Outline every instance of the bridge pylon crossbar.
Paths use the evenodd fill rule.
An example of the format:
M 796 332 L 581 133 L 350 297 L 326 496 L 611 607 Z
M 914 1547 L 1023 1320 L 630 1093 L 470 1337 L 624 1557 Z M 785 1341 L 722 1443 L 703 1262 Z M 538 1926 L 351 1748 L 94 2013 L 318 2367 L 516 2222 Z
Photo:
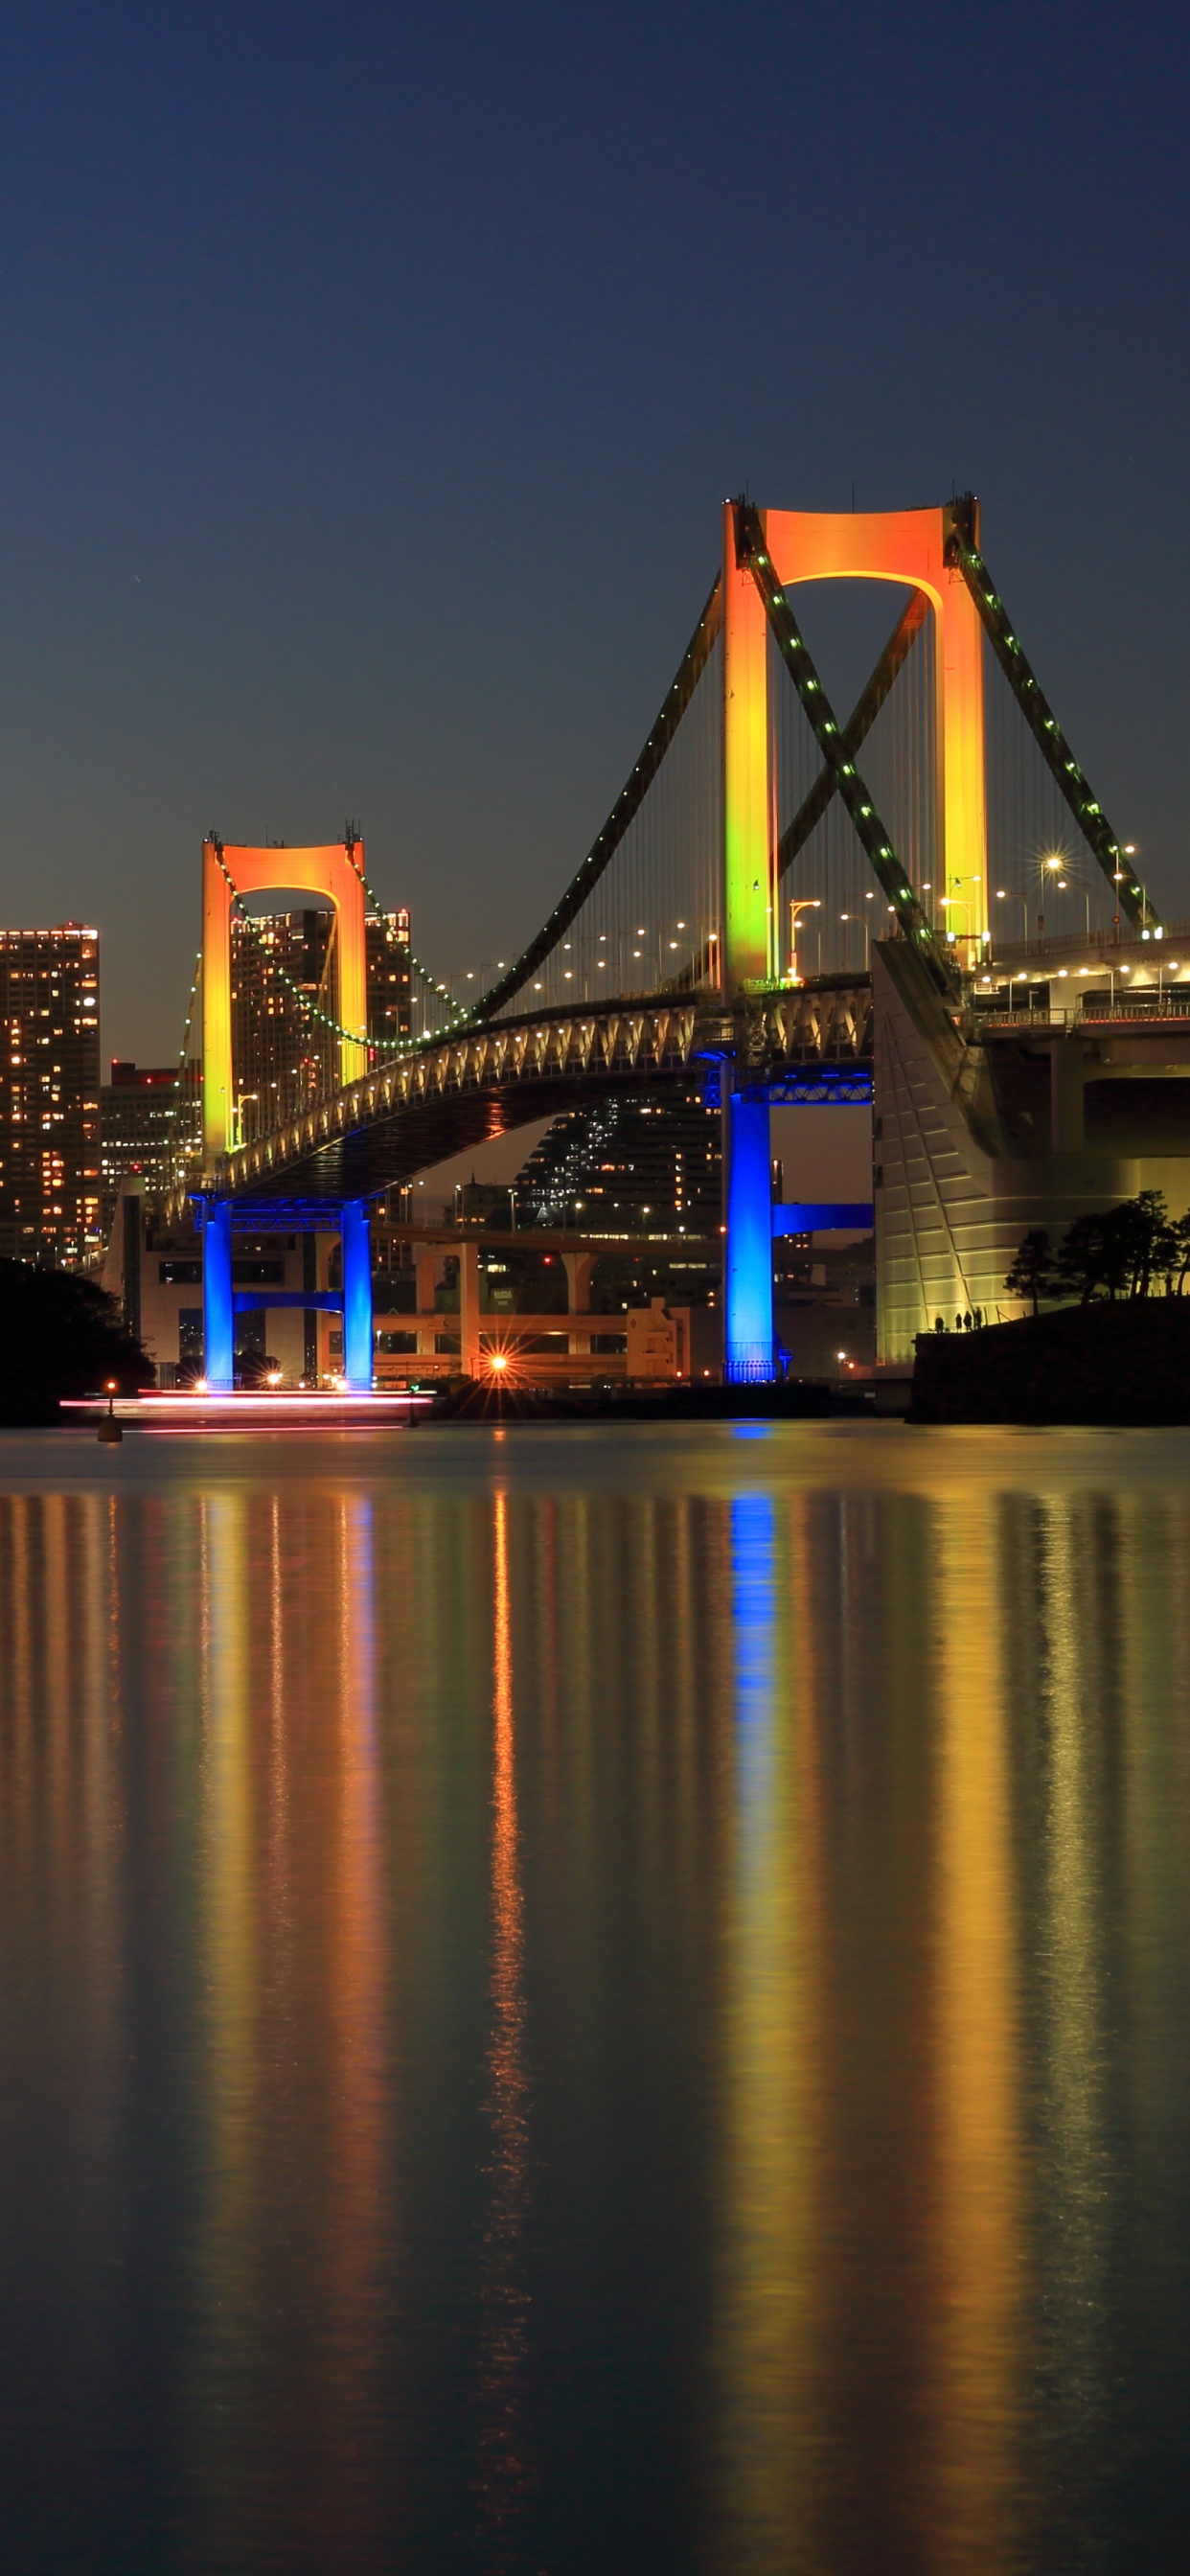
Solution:
M 899 929 L 918 947 L 938 988 L 949 994 L 953 985 L 952 972 L 850 750 L 788 600 L 767 545 L 759 512 L 751 504 L 737 504 L 737 547 L 740 561 L 751 573 L 765 608 L 768 623 L 840 798 L 872 868 L 895 913 Z
M 929 614 L 929 602 L 923 593 L 915 591 L 903 610 L 857 702 L 841 731 L 841 749 L 853 759 L 871 730 Z M 778 880 L 785 875 L 826 813 L 839 787 L 834 763 L 828 760 L 799 808 L 779 838 L 774 871 Z

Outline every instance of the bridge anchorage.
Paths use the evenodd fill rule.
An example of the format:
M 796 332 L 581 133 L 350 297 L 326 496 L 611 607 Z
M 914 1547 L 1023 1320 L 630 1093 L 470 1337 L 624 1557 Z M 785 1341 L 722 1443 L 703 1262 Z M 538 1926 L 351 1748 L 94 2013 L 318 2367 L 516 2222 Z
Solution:
M 210 1387 L 231 1385 L 236 1308 L 278 1300 L 232 1286 L 232 1229 L 332 1228 L 343 1237 L 343 1289 L 289 1293 L 285 1302 L 341 1305 L 347 1383 L 373 1383 L 369 1207 L 379 1193 L 471 1144 L 600 1095 L 701 1085 L 722 1116 L 724 1193 L 723 1372 L 729 1383 L 775 1378 L 772 1240 L 786 1222 L 772 1202 L 770 1116 L 776 1105 L 875 1100 L 874 1190 L 880 1356 L 903 1362 L 916 1331 L 948 1304 L 993 1306 L 1019 1232 L 1057 1192 L 1066 1213 L 1103 1190 L 1108 1166 L 1075 1170 L 1060 1107 L 1076 1087 L 1057 1039 L 1045 932 L 1085 912 L 1085 981 L 1158 957 L 1162 926 L 1035 679 L 982 559 L 978 506 L 970 496 L 930 509 L 852 514 L 762 510 L 738 499 L 723 506 L 721 568 L 643 749 L 606 822 L 542 928 L 476 997 L 416 967 L 420 1025 L 393 1038 L 368 1031 L 365 955 L 372 898 L 360 839 L 298 852 L 204 844 L 201 1176 L 186 1185 L 203 1229 L 205 1364 Z M 243 900 L 280 877 L 334 906 L 334 983 L 317 1004 L 292 989 L 321 1032 L 323 1072 L 294 1113 L 274 1124 L 237 1101 L 232 1041 L 231 922 L 254 936 Z M 828 580 L 883 582 L 901 594 L 892 631 L 850 715 L 840 723 L 791 603 L 801 586 Z M 1042 1009 L 1046 1118 L 1033 1106 Z

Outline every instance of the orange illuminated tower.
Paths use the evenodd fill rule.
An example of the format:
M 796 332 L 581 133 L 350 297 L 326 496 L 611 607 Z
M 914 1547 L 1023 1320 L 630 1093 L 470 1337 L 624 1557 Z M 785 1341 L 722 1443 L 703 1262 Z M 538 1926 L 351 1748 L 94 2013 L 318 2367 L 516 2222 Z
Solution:
M 949 922 L 963 940 L 979 940 L 988 927 L 982 628 L 978 610 L 959 565 L 948 560 L 955 514 L 946 506 L 872 514 L 762 510 L 758 515 L 774 569 L 783 588 L 824 579 L 878 580 L 916 589 L 927 598 L 935 626 L 938 851 Z M 771 972 L 773 905 L 768 755 L 769 723 L 765 605 L 748 569 L 737 562 L 735 504 L 725 505 L 724 586 L 724 982 L 729 993 Z
M 982 629 L 977 606 L 957 561 L 951 561 L 954 512 L 942 507 L 880 513 L 758 512 L 766 552 L 782 589 L 822 579 L 878 580 L 913 588 L 927 599 L 935 624 L 938 866 L 945 885 L 941 919 L 963 942 L 979 943 L 988 928 Z M 730 501 L 724 507 L 723 597 L 724 800 L 722 980 L 725 1000 L 732 1004 L 773 976 L 776 963 L 775 831 L 769 767 L 768 624 L 765 602 L 740 547 L 740 506 Z M 725 1375 L 733 1380 L 772 1378 L 774 1371 L 768 1098 L 739 1078 L 738 1068 L 724 1088 L 725 1282 Z
M 232 1050 L 231 960 L 231 909 L 237 897 L 283 886 L 328 900 L 335 910 L 337 960 L 335 1017 L 339 1025 L 339 1073 L 343 1085 L 357 1079 L 367 1067 L 367 963 L 363 843 L 358 840 L 303 849 L 225 845 L 213 837 L 203 843 L 203 1160 L 209 1175 L 235 1140 Z

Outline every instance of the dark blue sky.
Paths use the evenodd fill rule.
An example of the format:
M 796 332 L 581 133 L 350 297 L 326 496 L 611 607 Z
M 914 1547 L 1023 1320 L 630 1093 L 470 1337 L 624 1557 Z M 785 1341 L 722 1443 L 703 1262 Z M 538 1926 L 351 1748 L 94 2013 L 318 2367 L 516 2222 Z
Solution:
M 0 325 L 4 392 L 0 489 L 0 916 L 8 923 L 87 916 L 101 924 L 108 1049 L 172 1055 L 197 936 L 198 844 L 211 821 L 230 839 L 331 837 L 358 814 L 379 891 L 413 905 L 418 950 L 443 968 L 510 953 L 543 915 L 599 825 L 674 667 L 712 573 L 725 491 L 800 506 L 881 506 L 980 491 L 987 555 L 1040 673 L 1118 830 L 1137 841 L 1166 913 L 1190 915 L 1181 769 L 1187 689 L 1187 15 L 1147 5 L 845 6 L 387 6 L 246 0 L 194 9 L 9 3 L 0 62 Z

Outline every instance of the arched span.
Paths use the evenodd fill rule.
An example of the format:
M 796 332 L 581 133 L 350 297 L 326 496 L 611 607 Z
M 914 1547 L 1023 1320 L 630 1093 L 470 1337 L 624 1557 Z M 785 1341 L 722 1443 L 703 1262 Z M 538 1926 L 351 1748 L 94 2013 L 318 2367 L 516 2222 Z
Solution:
M 667 996 L 606 1007 L 600 1012 L 552 1012 L 472 1030 L 373 1071 L 272 1133 L 223 1158 L 214 1179 L 219 1193 L 238 1200 L 372 1196 L 447 1157 L 596 1096 L 676 1087 L 713 1068 L 725 1046 L 738 1045 L 751 1079 L 829 1066 L 865 1066 L 871 1059 L 871 992 L 868 977 L 839 977 L 756 996 L 737 1024 L 710 1020 L 695 999 Z

